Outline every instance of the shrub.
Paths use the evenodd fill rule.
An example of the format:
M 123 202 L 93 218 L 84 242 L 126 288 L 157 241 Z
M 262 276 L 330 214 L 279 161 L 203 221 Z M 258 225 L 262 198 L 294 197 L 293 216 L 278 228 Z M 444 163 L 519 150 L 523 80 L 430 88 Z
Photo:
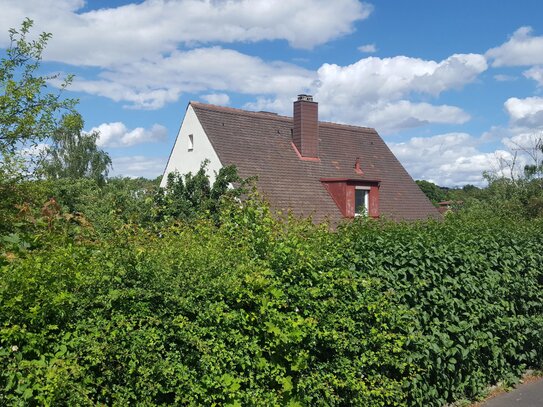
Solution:
M 528 222 L 495 217 L 475 218 L 468 215 L 448 217 L 445 222 L 433 222 L 412 224 L 354 223 L 343 230 L 353 265 L 361 274 L 379 281 L 382 292 L 390 292 L 390 300 L 411 313 L 407 361 L 417 364 L 418 373 L 408 381 L 409 405 L 441 405 L 463 398 L 473 398 L 487 386 L 501 380 L 512 382 L 527 366 L 540 366 L 543 362 L 543 240 L 541 233 L 541 222 Z
M 524 368 L 543 365 L 543 247 L 542 224 L 487 216 L 481 220 L 479 211 L 450 216 L 443 222 L 400 224 L 360 219 L 331 233 L 326 227 L 295 219 L 275 220 L 266 206 L 250 198 L 242 205 L 233 201 L 224 201 L 216 217 L 149 228 L 121 221 L 115 233 L 101 233 L 56 207 L 48 217 L 37 218 L 24 238 L 33 244 L 0 260 L 0 404 L 17 405 L 170 405 L 283 405 L 436 406 L 479 394 L 484 387 L 499 380 L 514 380 Z
M 120 405 L 136 403 L 147 405 L 176 404 L 199 405 L 306 405 L 310 404 L 403 405 L 406 398 L 401 384 L 410 367 L 404 359 L 406 321 L 403 314 L 378 288 L 374 280 L 356 274 L 338 251 L 338 241 L 325 229 L 293 221 L 286 226 L 273 220 L 264 206 L 248 204 L 244 209 L 232 205 L 219 227 L 207 220 L 162 229 L 160 236 L 136 227 L 125 227 L 106 241 L 68 240 L 17 258 L 1 268 L 0 285 L 1 332 L 0 386 L 4 389 L 2 403 L 71 405 L 98 403 Z

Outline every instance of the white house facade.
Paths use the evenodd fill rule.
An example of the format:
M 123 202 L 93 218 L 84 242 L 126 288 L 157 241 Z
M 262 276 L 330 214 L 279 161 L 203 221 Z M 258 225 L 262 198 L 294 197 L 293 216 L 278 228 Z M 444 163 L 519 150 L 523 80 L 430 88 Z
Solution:
M 215 175 L 220 169 L 223 166 L 209 138 L 206 134 L 192 106 L 189 104 L 175 143 L 172 149 L 160 186 L 165 188 L 167 181 L 167 174 L 171 173 L 176 171 L 181 174 L 194 173 L 200 168 L 201 163 L 205 160 L 209 161 L 207 168 L 211 184 L 215 179 Z

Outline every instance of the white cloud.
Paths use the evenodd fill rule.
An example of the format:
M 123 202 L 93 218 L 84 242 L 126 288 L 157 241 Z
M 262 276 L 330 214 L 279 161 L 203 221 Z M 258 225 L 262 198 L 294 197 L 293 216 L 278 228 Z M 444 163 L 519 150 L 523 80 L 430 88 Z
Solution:
M 147 0 L 113 8 L 106 8 L 85 12 L 79 12 L 84 3 L 80 0 L 4 0 L 0 17 L 0 31 L 5 32 L 16 22 L 21 21 L 27 16 L 35 20 L 37 30 L 55 33 L 44 55 L 47 59 L 79 65 L 109 67 L 163 55 L 177 49 L 180 45 L 189 46 L 196 44 L 246 42 L 254 42 L 264 40 L 287 40 L 291 46 L 298 48 L 311 48 L 347 34 L 353 31 L 355 22 L 365 19 L 371 14 L 373 6 L 355 0 L 296 0 L 292 1 L 274 0 L 210 0 L 206 1 L 192 0 Z
M 543 144 L 543 132 L 539 131 L 529 131 L 521 131 L 511 137 L 502 139 L 502 143 L 509 148 L 509 150 L 525 156 L 524 161 L 529 161 L 537 158 L 538 163 L 542 161 L 542 153 L 541 148 Z
M 248 94 L 295 94 L 308 89 L 316 76 L 314 72 L 283 62 L 267 62 L 262 59 L 219 47 L 201 48 L 183 52 L 175 51 L 169 56 L 132 64 L 123 65 L 100 74 L 100 79 L 94 80 L 76 79 L 69 89 L 107 97 L 116 101 L 125 101 L 130 103 L 130 107 L 149 109 L 156 109 L 178 99 L 182 92 L 204 92 L 215 91 L 212 93 L 237 92 Z
M 432 123 L 463 123 L 469 120 L 469 115 L 456 106 L 437 106 L 426 103 L 416 103 L 406 99 L 411 96 L 422 94 L 437 96 L 444 91 L 461 87 L 475 80 L 480 73 L 487 69 L 486 61 L 483 56 L 475 54 L 457 54 L 439 62 L 401 56 L 390 58 L 369 57 L 347 66 L 324 64 L 318 71 L 318 87 L 315 95 L 321 106 L 321 111 L 325 117 L 343 122 L 373 126 L 385 132 Z
M 486 57 L 493 60 L 492 65 L 497 67 L 500 66 L 518 66 L 543 64 L 543 36 L 532 36 L 532 28 L 525 26 L 517 29 L 508 41 L 498 47 L 492 48 L 486 52 Z
M 392 103 L 379 103 L 370 107 L 369 111 L 359 117 L 360 112 L 355 108 L 345 112 L 354 120 L 358 123 L 366 122 L 368 126 L 378 128 L 380 132 L 385 134 L 403 129 L 418 127 L 431 123 L 438 123 L 461 124 L 467 122 L 471 117 L 461 109 L 457 107 L 445 105 L 433 105 L 426 103 L 414 103 L 404 100 Z
M 533 80 L 536 81 L 538 86 L 543 87 L 543 66 L 535 66 L 524 72 L 522 73 L 525 77 Z
M 45 153 L 48 149 L 50 147 L 49 144 L 43 143 L 37 143 L 39 144 L 23 147 L 17 151 L 17 155 L 22 159 L 29 162 L 37 159 Z
M 277 113 L 287 116 L 292 116 L 293 102 L 295 99 L 290 95 L 284 95 L 280 97 L 269 98 L 263 97 L 257 97 L 255 102 L 251 102 L 247 103 L 242 108 L 253 111 L 265 111 Z M 322 116 L 319 112 L 319 119 L 322 120 Z M 319 107 L 321 105 L 319 102 Z
M 212 94 L 202 95 L 202 98 L 208 103 L 212 104 L 225 106 L 229 104 L 230 103 L 230 99 L 228 95 L 223 93 L 214 93 L 216 94 Z
M 529 164 L 540 163 L 543 161 L 543 156 L 541 152 L 541 146 L 543 138 L 543 98 L 537 97 L 529 97 L 524 99 L 516 98 L 509 98 L 504 104 L 505 109 L 511 119 L 508 127 L 493 127 L 490 131 L 483 134 L 480 140 L 487 141 L 491 141 L 500 140 L 504 149 L 494 162 L 493 170 L 497 173 L 508 177 L 515 176 L 522 176 L 525 165 Z
M 109 98 L 130 108 L 143 109 L 158 109 L 177 100 L 185 92 L 200 94 L 202 99 L 214 104 L 229 104 L 229 92 L 254 96 L 256 101 L 245 106 L 291 114 L 293 97 L 299 93 L 312 93 L 320 104 L 322 119 L 372 126 L 386 132 L 433 123 L 465 123 L 470 115 L 456 106 L 431 104 L 427 99 L 474 81 L 487 67 L 485 57 L 477 54 L 455 54 L 441 61 L 426 60 L 401 56 L 390 58 L 364 58 L 350 65 L 323 64 L 316 72 L 281 61 L 269 61 L 218 46 L 202 47 L 205 43 L 283 39 L 298 47 L 309 47 L 323 43 L 351 31 L 355 21 L 367 18 L 373 7 L 355 0 L 298 0 L 289 2 L 264 0 L 203 1 L 187 0 L 174 1 L 150 0 L 124 6 L 80 13 L 81 1 L 69 0 L 54 2 L 50 0 L 22 2 L 8 0 L 10 5 L 8 14 L 30 12 L 33 16 L 48 15 L 44 23 L 55 35 L 50 57 L 67 62 L 99 66 L 105 69 L 95 78 L 77 77 L 69 89 Z M 361 46 L 367 52 L 373 51 L 374 43 Z M 186 45 L 201 47 L 189 50 L 177 49 Z M 6 23 L 5 18 L 0 17 L 0 26 Z
M 366 44 L 358 47 L 358 49 L 360 52 L 369 53 L 374 53 L 378 50 L 377 49 L 375 44 Z
M 163 173 L 167 159 L 166 157 L 155 158 L 138 155 L 135 156 L 112 157 L 113 168 L 109 175 L 112 176 L 120 176 L 134 178 L 140 177 L 151 178 L 155 178 Z
M 516 76 L 501 74 L 497 74 L 493 76 L 496 81 L 503 82 L 513 81 L 517 80 L 517 78 Z
M 466 184 L 472 184 L 480 186 L 484 186 L 483 171 L 498 170 L 500 157 L 511 158 L 510 153 L 503 150 L 497 150 L 493 152 L 483 152 L 478 149 L 480 141 L 466 133 L 449 133 L 430 137 L 415 137 L 406 142 L 398 143 L 387 143 L 391 149 L 414 179 L 424 179 L 442 186 L 462 186 Z
M 513 126 L 518 126 L 536 128 L 543 126 L 543 98 L 539 97 L 530 97 L 522 99 L 514 97 L 507 100 L 504 105 L 506 110 L 510 117 L 511 122 Z
M 424 60 L 402 56 L 391 58 L 368 57 L 348 66 L 325 64 L 318 69 L 316 80 L 310 84 L 309 91 L 319 103 L 319 114 L 321 119 L 375 127 L 384 134 L 402 129 L 416 127 L 431 123 L 446 123 L 461 124 L 469 120 L 470 116 L 459 107 L 444 105 L 435 105 L 425 102 L 416 102 L 406 99 L 418 94 L 427 94 L 434 97 L 447 90 L 457 88 L 475 80 L 478 74 L 487 68 L 484 56 L 473 54 L 462 55 L 458 53 L 440 62 Z M 276 97 L 260 97 L 253 103 L 246 104 L 245 107 L 256 110 L 268 110 L 290 115 L 292 110 L 292 93 L 283 92 Z
M 94 80 L 87 80 L 80 78 L 76 78 L 70 86 L 70 90 L 84 92 L 93 95 L 102 96 L 111 99 L 116 102 L 130 102 L 123 107 L 154 110 L 162 107 L 166 104 L 177 100 L 181 94 L 181 89 L 175 86 L 158 88 L 154 88 L 145 84 L 145 82 L 122 83 L 118 83 L 113 80 L 106 80 L 102 79 Z
M 323 64 L 318 71 L 319 79 L 322 84 L 319 89 L 319 94 L 334 95 L 346 95 L 341 97 L 351 98 L 356 92 L 359 99 L 369 99 L 374 100 L 381 97 L 392 99 L 398 99 L 412 93 L 424 93 L 436 96 L 448 89 L 459 88 L 476 79 L 479 74 L 487 69 L 486 61 L 482 55 L 474 54 L 455 54 L 440 62 L 400 56 L 389 58 L 383 58 L 371 57 L 362 59 L 352 65 L 340 66 L 333 64 Z
M 115 122 L 113 123 L 104 123 L 96 127 L 92 128 L 90 132 L 98 131 L 100 135 L 97 141 L 97 145 L 101 147 L 126 147 L 138 144 L 152 142 L 165 141 L 167 137 L 167 129 L 163 126 L 155 123 L 149 130 L 139 127 L 129 131 L 123 122 Z

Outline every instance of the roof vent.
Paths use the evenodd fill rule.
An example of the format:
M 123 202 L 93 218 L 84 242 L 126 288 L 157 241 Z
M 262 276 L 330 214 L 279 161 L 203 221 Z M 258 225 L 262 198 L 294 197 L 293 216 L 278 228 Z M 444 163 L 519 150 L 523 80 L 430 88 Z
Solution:
M 299 94 L 297 100 L 300 101 L 308 101 L 312 102 L 313 100 L 313 96 L 311 95 L 303 94 Z
M 356 173 L 360 175 L 364 175 L 364 174 L 360 166 L 360 158 L 358 157 L 357 156 L 354 167 Z

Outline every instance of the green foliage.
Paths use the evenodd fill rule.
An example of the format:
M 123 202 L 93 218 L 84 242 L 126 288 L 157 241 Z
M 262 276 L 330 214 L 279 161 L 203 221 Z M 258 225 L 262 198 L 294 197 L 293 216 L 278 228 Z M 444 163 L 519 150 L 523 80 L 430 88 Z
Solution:
M 49 197 L 54 197 L 65 213 L 82 214 L 99 234 L 115 233 L 119 229 L 128 224 L 151 225 L 154 220 L 153 214 L 155 210 L 154 198 L 158 191 L 158 180 L 153 181 L 141 178 L 136 179 L 122 178 L 109 178 L 105 184 L 99 184 L 95 179 L 83 178 L 78 180 L 64 179 L 43 182 L 47 189 Z
M 62 178 L 90 178 L 103 185 L 112 163 L 111 159 L 107 153 L 97 147 L 98 132 L 86 133 L 83 130 L 84 123 L 82 117 L 76 113 L 63 116 L 59 128 L 55 130 L 52 136 L 51 144 L 46 147 L 45 154 L 37 171 L 44 174 L 46 177 L 55 179 Z
M 273 219 L 267 206 L 251 195 L 241 204 L 234 200 L 222 200 L 216 218 L 201 216 L 191 222 L 152 225 L 137 208 L 143 201 L 151 205 L 141 211 L 151 213 L 156 184 L 143 180 L 112 180 L 100 189 L 92 180 L 35 182 L 35 201 L 53 191 L 58 199 L 28 212 L 25 226 L 3 237 L 0 269 L 0 404 L 15 405 L 168 405 L 283 405 L 438 406 L 463 398 L 475 398 L 487 385 L 500 380 L 513 381 L 524 368 L 543 365 L 543 240 L 540 221 L 528 222 L 469 211 L 448 217 L 442 222 L 399 224 L 360 219 L 333 232 L 307 221 Z M 99 210 L 101 201 L 104 207 L 118 211 Z
M 447 200 L 447 194 L 442 188 L 435 184 L 431 182 L 424 180 L 416 180 L 416 183 L 432 203 L 435 205 L 440 202 Z
M 406 362 L 414 363 L 418 368 L 417 373 L 407 381 L 408 405 L 440 406 L 462 398 L 472 399 L 490 384 L 502 380 L 512 382 L 527 366 L 540 366 L 543 362 L 543 252 L 542 223 L 492 216 L 487 210 L 482 218 L 480 212 L 449 216 L 444 222 L 413 224 L 355 224 L 345 229 L 349 250 L 347 256 L 353 259 L 353 266 L 361 273 L 380 282 L 382 292 L 388 292 L 391 300 L 411 315 Z
M 59 112 L 72 110 L 76 101 L 68 99 L 61 99 L 61 91 L 71 82 L 71 77 L 66 78 L 60 87 L 60 91 L 56 93 L 47 92 L 47 81 L 58 79 L 58 75 L 50 76 L 42 76 L 37 74 L 39 69 L 44 48 L 52 34 L 42 33 L 37 40 L 28 41 L 27 37 L 33 24 L 32 20 L 26 19 L 22 24 L 19 31 L 13 29 L 9 30 L 11 43 L 6 53 L 6 57 L 0 60 L 0 155 L 11 154 L 23 144 L 30 143 L 35 144 L 52 136 L 57 126 L 57 121 Z
M 507 178 L 498 177 L 494 178 L 489 178 L 489 185 L 484 191 L 481 197 L 473 203 L 485 206 L 504 216 L 514 216 L 520 219 L 530 219 L 541 218 L 543 215 L 543 179 L 536 178 L 532 179 L 520 179 L 514 180 Z
M 439 222 L 399 224 L 360 218 L 331 232 L 327 226 L 290 218 L 278 221 L 256 195 L 244 193 L 234 168 L 223 169 L 212 186 L 205 174 L 205 163 L 196 175 L 172 176 L 166 190 L 158 189 L 158 180 L 109 179 L 102 185 L 90 178 L 24 181 L 14 171 L 1 178 L 0 227 L 0 405 L 274 405 L 439 406 L 461 399 L 477 397 L 490 383 L 513 382 L 525 368 L 543 366 L 543 220 L 522 218 L 512 209 L 473 204 Z M 494 184 L 495 194 L 510 194 L 510 185 Z M 517 190 L 507 201 L 520 195 Z
M 128 226 L 105 239 L 95 240 L 58 232 L 54 241 L 46 241 L 30 255 L 13 258 L 0 268 L 0 382 L 1 404 L 100 405 L 310 405 L 315 404 L 377 406 L 406 404 L 401 382 L 411 367 L 404 361 L 406 317 L 378 288 L 378 283 L 351 270 L 334 237 L 326 229 L 292 221 L 286 228 L 272 219 L 266 207 L 252 201 L 242 207 L 231 205 L 225 209 L 220 227 L 207 220 L 162 229 L 160 234 Z
M 536 172 L 528 176 L 517 179 L 513 179 L 488 173 L 484 174 L 489 186 L 481 188 L 468 184 L 461 188 L 445 189 L 426 181 L 415 181 L 434 204 L 440 201 L 453 201 L 453 207 L 458 210 L 477 211 L 481 209 L 485 212 L 497 213 L 505 217 L 513 216 L 519 219 L 531 219 L 543 217 L 543 178 Z
M 246 191 L 246 187 L 251 180 L 242 180 L 237 173 L 235 166 L 227 166 L 220 169 L 212 186 L 206 172 L 208 163 L 207 159 L 201 164 L 200 168 L 196 174 L 189 173 L 182 175 L 177 172 L 173 172 L 168 175 L 166 188 L 160 190 L 155 197 L 156 212 L 155 216 L 157 221 L 172 220 L 193 220 L 199 217 L 209 215 L 216 217 L 222 200 L 239 199 Z

